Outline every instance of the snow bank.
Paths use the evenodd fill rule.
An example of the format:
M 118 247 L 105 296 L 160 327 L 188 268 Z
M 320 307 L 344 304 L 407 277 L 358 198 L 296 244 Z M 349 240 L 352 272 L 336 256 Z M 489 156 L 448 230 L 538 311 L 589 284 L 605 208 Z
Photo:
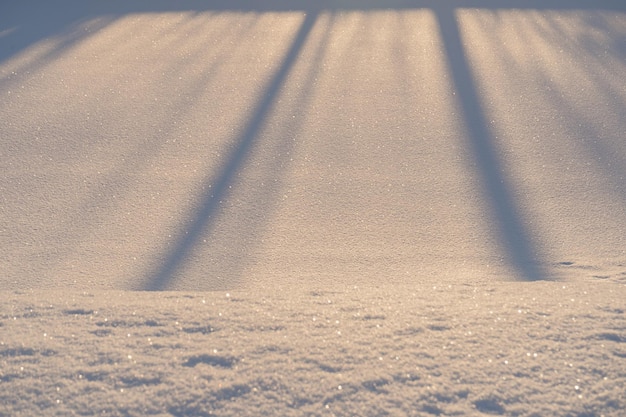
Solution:
M 0 415 L 13 416 L 47 415 L 271 416 L 433 415 L 481 415 L 542 416 L 549 415 L 620 416 L 626 407 L 626 343 L 625 286 L 610 282 L 569 284 L 537 282 L 414 288 L 385 286 L 334 291 L 324 290 L 225 293 L 41 292 L 3 292 L 0 307 Z

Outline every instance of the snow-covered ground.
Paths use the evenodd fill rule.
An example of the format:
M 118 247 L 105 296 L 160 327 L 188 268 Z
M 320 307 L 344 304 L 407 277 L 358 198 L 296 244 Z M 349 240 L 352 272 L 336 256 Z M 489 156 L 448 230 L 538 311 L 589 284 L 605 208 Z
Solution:
M 33 415 L 404 415 L 621 416 L 626 406 L 626 6 L 622 0 L 548 0 L 234 1 L 158 0 L 118 1 L 34 0 L 0 4 L 0 416 Z
M 626 407 L 626 379 L 625 286 L 608 282 L 576 283 L 537 282 L 520 284 L 499 283 L 473 285 L 352 287 L 334 291 L 198 292 L 137 293 L 100 291 L 69 294 L 61 291 L 2 293 L 0 358 L 2 362 L 0 412 L 7 416 L 56 415 L 273 416 L 332 415 L 349 416 L 422 415 L 607 416 L 622 416 Z

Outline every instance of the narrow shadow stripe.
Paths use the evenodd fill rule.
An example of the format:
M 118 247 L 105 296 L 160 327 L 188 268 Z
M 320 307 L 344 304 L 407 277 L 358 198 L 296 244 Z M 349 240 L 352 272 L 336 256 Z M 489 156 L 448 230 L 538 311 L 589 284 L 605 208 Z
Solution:
M 222 168 L 218 177 L 203 199 L 200 209 L 182 230 L 173 248 L 161 263 L 160 269 L 149 276 L 149 281 L 144 289 L 154 291 L 167 289 L 175 275 L 188 258 L 189 254 L 202 235 L 209 232 L 212 225 L 212 220 L 219 207 L 219 203 L 227 197 L 229 188 L 237 174 L 244 165 L 255 144 L 259 134 L 272 108 L 279 91 L 286 80 L 298 57 L 318 17 L 318 12 L 312 11 L 307 13 L 281 65 L 266 88 L 261 94 L 260 99 L 235 148 L 226 159 L 226 163 Z
M 462 43 L 458 25 L 453 9 L 445 6 L 434 8 L 455 89 L 460 103 L 469 142 L 468 148 L 472 153 L 477 165 L 477 170 L 485 190 L 485 194 L 490 204 L 495 226 L 509 262 L 516 270 L 523 280 L 531 281 L 545 279 L 544 273 L 541 269 L 535 257 L 534 245 L 523 223 L 520 211 L 511 193 L 512 186 L 507 183 L 501 164 L 495 150 L 495 145 L 480 103 L 469 64 Z

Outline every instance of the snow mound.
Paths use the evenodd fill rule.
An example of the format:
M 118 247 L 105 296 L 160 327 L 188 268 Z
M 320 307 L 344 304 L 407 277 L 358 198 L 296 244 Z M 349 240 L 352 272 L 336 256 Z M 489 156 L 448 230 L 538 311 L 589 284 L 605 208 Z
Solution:
M 619 416 L 626 407 L 626 343 L 625 286 L 609 282 L 568 284 L 549 282 L 421 288 L 389 286 L 332 291 L 324 290 L 224 293 L 41 292 L 3 293 L 0 308 L 0 415 L 240 416 L 245 415 L 299 416 L 400 415 L 504 415 L 527 416 L 554 415 Z

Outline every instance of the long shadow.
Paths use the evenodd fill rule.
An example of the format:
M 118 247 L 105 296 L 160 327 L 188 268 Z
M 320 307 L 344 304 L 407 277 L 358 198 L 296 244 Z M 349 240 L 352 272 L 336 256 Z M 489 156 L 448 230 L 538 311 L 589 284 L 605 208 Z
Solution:
M 61 0 L 53 2 L 44 0 L 26 0 L 5 3 L 0 6 L 0 63 L 39 41 L 66 33 L 80 23 L 95 18 L 103 18 L 112 19 L 133 13 L 234 11 L 251 12 L 282 12 L 297 11 L 304 12 L 353 10 L 357 11 L 423 9 L 435 9 L 439 7 L 473 9 L 508 10 L 588 10 L 626 12 L 626 2 L 622 0 L 389 0 L 269 0 L 265 1 L 253 0 L 140 0 L 129 2 L 118 1 Z
M 459 99 L 469 142 L 468 148 L 477 164 L 477 168 L 496 227 L 499 233 L 499 239 L 504 248 L 510 265 L 514 267 L 522 279 L 530 281 L 545 279 L 546 275 L 536 257 L 537 248 L 525 226 L 518 206 L 511 192 L 513 188 L 508 182 L 497 153 L 493 138 L 488 126 L 476 89 L 470 66 L 462 42 L 458 24 L 452 7 L 438 7 L 434 9 L 454 86 Z
M 153 0 L 92 2 L 81 0 L 62 0 L 58 2 L 34 1 L 16 2 L 0 6 L 0 64 L 41 40 L 56 37 L 64 38 L 70 44 L 81 39 L 71 32 L 79 24 L 94 18 L 112 19 L 131 13 L 176 11 L 211 12 L 225 11 L 264 12 L 300 11 L 306 15 L 280 67 L 265 89 L 234 149 L 228 156 L 215 181 L 210 194 L 205 195 L 198 211 L 185 226 L 174 245 L 146 286 L 147 290 L 160 290 L 168 287 L 173 277 L 185 262 L 201 236 L 213 226 L 212 222 L 219 208 L 219 203 L 227 197 L 231 185 L 255 146 L 259 133 L 272 109 L 279 90 L 286 80 L 315 23 L 320 12 L 348 10 L 362 11 L 381 10 L 431 9 L 437 19 L 446 57 L 467 130 L 468 146 L 477 165 L 479 175 L 485 191 L 502 245 L 510 263 L 524 280 L 534 280 L 547 278 L 536 256 L 537 248 L 524 224 L 523 217 L 514 197 L 500 160 L 482 108 L 472 73 L 462 42 L 455 10 L 469 8 L 496 10 L 585 10 L 626 12 L 626 2 L 622 0 L 351 0 L 321 0 L 317 3 L 306 0 L 273 0 L 267 1 L 245 0 L 181 0 L 174 2 L 167 0 Z M 62 41 L 57 49 L 67 47 Z
M 247 26 L 240 26 L 231 33 L 221 35 L 224 44 L 216 48 L 215 57 L 210 60 L 210 64 L 206 65 L 201 75 L 194 77 L 193 81 L 183 86 L 177 86 L 178 98 L 165 106 L 168 118 L 159 125 L 153 129 L 152 135 L 146 137 L 144 141 L 139 142 L 132 152 L 123 152 L 127 155 L 139 155 L 141 156 L 120 158 L 119 165 L 103 176 L 99 187 L 94 187 L 75 209 L 76 213 L 90 213 L 92 226 L 103 220 L 101 215 L 116 204 L 116 200 L 110 198 L 110 193 L 104 190 L 113 190 L 119 196 L 125 195 L 130 189 L 123 185 L 128 183 L 129 178 L 136 178 L 151 163 L 157 158 L 172 130 L 181 119 L 180 114 L 184 114 L 191 104 L 198 100 L 204 86 L 208 85 L 219 70 L 221 63 L 226 55 L 237 51 L 241 44 L 234 41 L 247 37 L 255 21 L 251 21 Z M 72 244 L 76 244 L 89 235 L 90 229 L 83 227 L 77 228 L 75 222 L 76 218 L 72 216 L 58 226 L 57 231 L 53 235 L 59 235 L 63 232 L 70 237 Z M 195 50 L 191 51 L 185 60 L 168 60 L 169 69 L 178 73 L 183 73 L 186 62 L 194 62 L 200 59 L 204 50 L 203 46 L 197 46 Z M 175 42 L 182 42 L 188 32 L 182 29 L 180 37 L 173 41 L 172 48 L 185 47 Z M 69 256 L 69 248 L 64 254 L 59 247 L 57 254 L 59 264 Z M 112 45 L 117 45 L 117 40 L 111 40 Z
M 300 53 L 318 17 L 318 13 L 314 11 L 307 13 L 299 29 L 278 70 L 262 93 L 261 98 L 243 132 L 238 139 L 237 145 L 226 159 L 225 165 L 219 170 L 220 174 L 202 200 L 200 208 L 191 221 L 184 227 L 177 241 L 161 263 L 161 268 L 150 276 L 150 280 L 145 286 L 145 290 L 161 290 L 166 289 L 177 272 L 183 265 L 203 234 L 210 230 L 213 225 L 212 220 L 219 210 L 220 202 L 226 198 L 237 174 L 244 165 L 254 146 L 261 130 L 272 108 L 279 91 L 286 80 Z

